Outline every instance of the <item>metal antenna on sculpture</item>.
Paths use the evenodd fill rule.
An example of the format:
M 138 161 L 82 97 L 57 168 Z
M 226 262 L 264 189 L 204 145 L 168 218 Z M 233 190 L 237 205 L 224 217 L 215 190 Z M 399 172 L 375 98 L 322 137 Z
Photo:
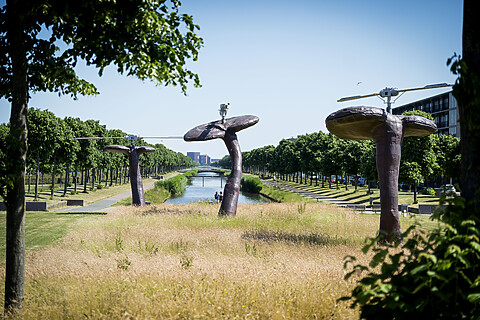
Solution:
M 368 97 L 377 96 L 387 104 L 387 110 L 386 108 L 387 113 L 392 113 L 391 104 L 395 102 L 398 98 L 406 92 L 411 91 L 439 88 L 452 86 L 452 84 L 442 83 L 438 84 L 427 85 L 422 87 L 420 87 L 407 89 L 403 89 L 399 90 L 395 88 L 387 88 L 383 89 L 378 93 L 374 93 L 370 94 L 347 97 L 337 100 L 337 102 L 342 102 L 359 99 Z M 399 96 L 394 100 L 392 102 L 391 98 L 397 96 Z
M 224 120 L 228 110 L 227 111 L 229 104 L 230 103 L 225 103 L 227 104 L 220 104 L 220 106 L 219 113 L 222 118 L 222 123 L 224 123 Z
M 135 146 L 135 142 L 136 140 L 145 139 L 162 139 L 160 140 L 169 139 L 183 139 L 183 137 L 181 136 L 149 136 L 141 137 L 143 136 L 133 135 L 128 135 L 130 136 L 118 137 L 77 137 L 73 139 L 77 140 L 81 140 L 98 139 L 125 139 L 132 142 L 131 143 L 133 148 Z

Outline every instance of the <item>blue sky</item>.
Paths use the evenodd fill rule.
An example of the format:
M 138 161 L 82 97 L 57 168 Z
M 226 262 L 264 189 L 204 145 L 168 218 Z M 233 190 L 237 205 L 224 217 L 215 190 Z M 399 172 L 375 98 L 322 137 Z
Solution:
M 199 60 L 190 64 L 191 70 L 199 74 L 203 86 L 199 88 L 189 87 L 187 96 L 182 95 L 180 87 L 164 87 L 117 74 L 114 68 L 108 69 L 100 79 L 95 69 L 79 66 L 78 73 L 96 85 L 101 94 L 95 97 L 80 97 L 77 101 L 51 93 L 33 94 L 28 106 L 52 110 L 58 117 L 70 116 L 98 120 L 109 128 L 121 129 L 129 133 L 147 136 L 182 135 L 195 126 L 219 118 L 218 109 L 221 103 L 230 102 L 228 117 L 249 114 L 257 115 L 260 119 L 258 124 L 237 134 L 243 152 L 270 144 L 276 145 L 281 139 L 321 130 L 326 132 L 324 120 L 330 113 L 344 107 L 359 105 L 384 107 L 382 101 L 376 97 L 341 103 L 335 102 L 342 97 L 378 92 L 387 86 L 401 89 L 443 82 L 453 83 L 455 79 L 446 65 L 446 60 L 455 53 L 461 53 L 462 0 L 384 1 L 343 1 L 301 0 L 293 1 L 255 0 L 182 0 L 182 11 L 193 15 L 195 23 L 199 25 L 205 45 L 200 51 Z M 222 141 L 194 142 L 170 141 L 164 140 L 164 144 L 177 152 L 197 151 L 218 159 L 228 152 Z M 399 98 L 393 107 L 443 92 L 449 89 L 433 89 L 417 92 L 409 92 Z M 8 122 L 10 113 L 9 101 L 0 99 L 0 122 Z M 148 140 L 153 144 L 160 141 Z

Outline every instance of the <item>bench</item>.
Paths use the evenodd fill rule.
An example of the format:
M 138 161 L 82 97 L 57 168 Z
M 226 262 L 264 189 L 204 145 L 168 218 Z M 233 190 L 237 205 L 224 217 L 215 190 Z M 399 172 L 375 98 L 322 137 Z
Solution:
M 421 214 L 432 214 L 434 211 L 438 206 L 439 205 L 433 204 L 419 204 L 418 213 Z M 444 208 L 446 207 L 445 205 Z
M 381 212 L 381 207 L 380 203 L 373 203 L 371 207 L 371 208 L 374 213 Z
M 32 202 L 28 201 L 30 202 L 26 202 L 25 210 L 28 211 L 47 211 L 47 203 L 45 202 Z M 4 202 L 0 202 L 0 211 L 6 211 L 6 207 Z
M 362 204 L 348 204 L 343 207 L 345 207 L 351 209 L 355 211 L 359 211 L 364 212 L 366 209 L 366 205 Z
M 84 206 L 84 200 L 74 199 L 67 199 L 67 206 Z

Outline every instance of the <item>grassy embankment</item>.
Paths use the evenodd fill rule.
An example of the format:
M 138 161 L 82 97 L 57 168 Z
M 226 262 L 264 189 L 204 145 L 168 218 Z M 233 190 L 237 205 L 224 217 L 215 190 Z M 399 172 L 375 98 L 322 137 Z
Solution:
M 248 180 L 258 181 L 261 186 L 259 193 L 255 190 L 255 192 L 274 200 L 274 202 L 287 203 L 314 203 L 317 201 L 309 197 L 306 197 L 300 194 L 293 192 L 286 191 L 280 188 L 274 187 L 266 184 L 259 180 L 258 176 L 247 173 L 243 173 L 242 177 Z M 250 181 L 251 183 L 256 185 L 258 183 Z
M 312 185 L 308 184 L 302 184 L 290 181 L 286 181 L 277 179 L 276 183 L 282 184 L 288 186 L 293 187 L 327 196 L 344 200 L 359 204 L 369 204 L 370 197 L 373 197 L 373 202 L 379 202 L 379 189 L 371 189 L 372 193 L 368 194 L 368 187 L 359 187 L 355 193 L 355 187 L 350 184 L 347 191 L 344 185 L 339 185 L 339 189 L 336 189 L 336 185 L 333 183 L 330 189 L 327 182 L 322 189 L 321 182 L 319 182 L 319 186 L 315 186 L 315 180 Z M 405 203 L 418 208 L 418 204 L 413 204 L 414 198 L 413 192 L 399 191 L 399 197 L 398 204 Z M 419 204 L 438 204 L 439 197 L 420 194 L 422 193 L 417 193 L 417 200 Z
M 27 213 L 27 251 L 24 319 L 101 318 L 105 319 L 138 318 L 160 319 L 227 318 L 358 319 L 358 312 L 335 300 L 353 288 L 354 282 L 344 282 L 343 257 L 354 254 L 365 264 L 369 260 L 360 251 L 365 237 L 374 236 L 378 228 L 378 216 L 356 214 L 348 210 L 325 204 L 239 204 L 237 216 L 226 219 L 217 217 L 219 204 L 204 204 L 184 205 L 154 205 L 141 208 L 119 207 L 104 215 L 87 216 Z M 47 245 L 31 236 L 40 233 L 54 242 Z M 0 300 L 3 300 L 4 269 L 0 268 Z M 414 220 L 401 217 L 404 228 Z M 5 227 L 5 215 L 1 214 L 0 223 Z M 60 229 L 64 236 L 58 239 Z

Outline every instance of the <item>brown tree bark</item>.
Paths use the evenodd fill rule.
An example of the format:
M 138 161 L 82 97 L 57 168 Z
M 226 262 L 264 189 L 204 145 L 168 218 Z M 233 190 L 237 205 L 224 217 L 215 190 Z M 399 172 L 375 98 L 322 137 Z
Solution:
M 463 35 L 462 34 L 463 45 L 462 52 L 463 56 L 462 58 L 467 68 L 464 73 L 462 73 L 458 84 L 454 86 L 453 92 L 458 103 L 458 107 L 460 122 L 461 140 L 460 140 L 462 160 L 460 186 L 462 196 L 466 199 L 467 207 L 478 214 L 480 210 L 480 141 L 480 29 L 477 24 L 477 20 L 480 14 L 480 4 L 474 0 L 464 0 Z
M 7 35 L 10 45 L 10 56 L 12 60 L 12 97 L 10 123 L 10 131 L 12 142 L 10 153 L 9 173 L 13 175 L 13 188 L 8 188 L 6 199 L 7 214 L 6 221 L 6 259 L 5 282 L 5 315 L 23 306 L 24 294 L 25 262 L 25 186 L 24 182 L 27 147 L 27 108 L 28 98 L 27 65 L 25 42 L 25 37 L 22 26 L 22 21 L 18 13 L 21 3 L 9 0 L 7 4 Z

